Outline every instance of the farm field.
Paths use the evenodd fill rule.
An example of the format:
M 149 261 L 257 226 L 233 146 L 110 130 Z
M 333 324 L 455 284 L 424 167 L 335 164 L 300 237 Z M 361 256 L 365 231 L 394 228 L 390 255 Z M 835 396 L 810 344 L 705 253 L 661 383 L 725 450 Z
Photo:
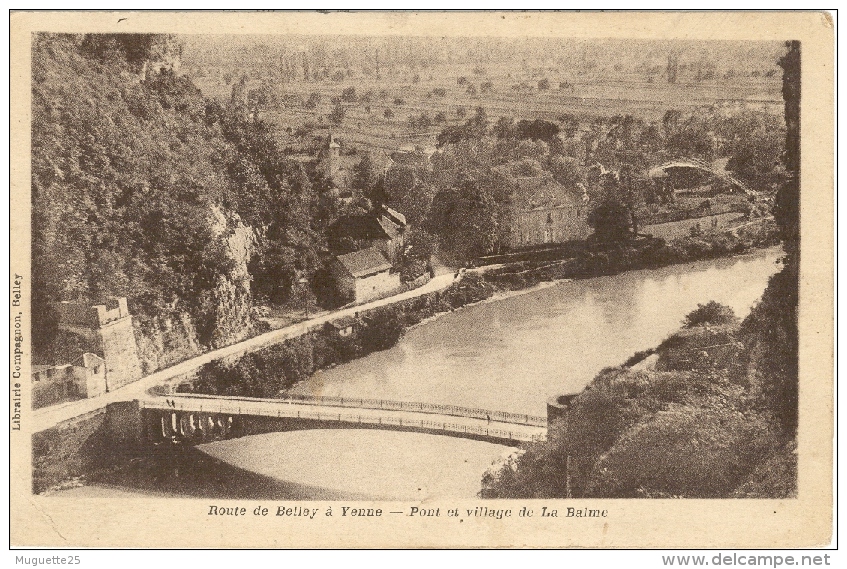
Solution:
M 658 78 L 651 82 L 643 75 L 625 74 L 617 78 L 567 78 L 554 72 L 528 77 L 518 71 L 504 74 L 500 68 L 497 75 L 474 75 L 467 66 L 444 66 L 418 74 L 404 73 L 387 74 L 378 80 L 370 77 L 354 77 L 338 81 L 297 81 L 270 83 L 279 104 L 261 109 L 258 115 L 284 130 L 306 127 L 329 129 L 342 141 L 376 153 L 388 153 L 407 145 L 432 144 L 437 134 L 447 125 L 462 123 L 478 107 L 482 107 L 493 121 L 504 116 L 519 119 L 557 121 L 565 115 L 587 118 L 627 115 L 650 122 L 659 122 L 669 108 L 683 111 L 713 105 L 730 109 L 751 108 L 778 113 L 782 110 L 780 83 L 776 77 L 744 77 L 703 81 L 682 81 L 672 85 Z M 208 72 L 192 79 L 206 95 L 225 102 L 231 98 L 234 80 L 227 84 L 222 73 Z M 435 122 L 428 128 L 412 129 L 409 119 L 425 114 L 431 119 L 443 112 L 443 121 Z M 329 117 L 337 103 L 344 108 L 345 114 L 340 124 L 331 124 Z M 264 82 L 257 71 L 246 83 L 246 90 L 258 88 Z M 343 89 L 355 88 L 356 102 L 339 100 Z M 306 108 L 303 104 L 314 92 L 321 98 L 314 108 Z M 551 86 L 546 90 L 538 90 L 538 82 L 547 78 Z M 491 83 L 491 91 L 481 92 L 482 83 Z M 468 94 L 468 85 L 476 89 L 476 94 Z M 458 85 L 459 77 L 466 77 L 466 83 Z

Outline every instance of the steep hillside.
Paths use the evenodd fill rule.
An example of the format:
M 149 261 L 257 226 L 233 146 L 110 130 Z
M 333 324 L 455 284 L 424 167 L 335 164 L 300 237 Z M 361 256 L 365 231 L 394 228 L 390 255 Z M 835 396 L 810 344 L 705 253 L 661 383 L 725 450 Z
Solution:
M 147 35 L 70 35 L 38 34 L 33 41 L 32 104 L 33 303 L 37 361 L 48 361 L 62 355 L 55 352 L 66 343 L 57 334 L 50 302 L 68 300 L 96 303 L 109 296 L 126 296 L 136 320 L 136 335 L 146 372 L 210 347 L 231 343 L 250 333 L 251 281 L 256 280 L 286 296 L 297 271 L 314 270 L 316 234 L 311 224 L 314 199 L 308 179 L 292 163 L 283 161 L 266 127 L 260 122 L 251 122 L 240 111 L 209 104 L 197 87 L 172 69 L 181 47 L 170 37 Z M 279 276 L 269 285 L 269 272 Z M 266 259 L 256 267 L 256 256 Z

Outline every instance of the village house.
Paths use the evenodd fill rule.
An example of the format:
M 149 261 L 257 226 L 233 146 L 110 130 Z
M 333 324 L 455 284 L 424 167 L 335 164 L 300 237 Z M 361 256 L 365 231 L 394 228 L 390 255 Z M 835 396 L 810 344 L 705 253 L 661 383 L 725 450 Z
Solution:
M 70 363 L 52 366 L 34 365 L 32 369 L 32 389 L 33 407 L 37 408 L 70 400 L 94 397 L 107 392 L 106 373 L 105 361 L 94 353 L 83 353 L 78 359 Z
M 402 288 L 399 273 L 392 271 L 392 264 L 383 251 L 375 247 L 371 247 L 361 250 L 337 256 L 329 266 L 339 292 L 346 301 L 359 303 L 390 295 Z
M 353 335 L 355 331 L 357 320 L 350 316 L 344 316 L 344 317 L 330 321 L 327 325 L 331 328 L 341 337 L 349 337 Z
M 405 216 L 386 206 L 364 214 L 344 216 L 331 225 L 328 230 L 328 241 L 330 249 L 334 254 L 347 253 L 352 251 L 373 248 L 383 252 L 390 262 L 394 263 L 402 252 L 405 241 L 404 236 L 407 224 Z
M 571 190 L 565 188 L 552 179 L 539 177 L 518 179 L 518 189 L 511 205 L 507 232 L 501 236 L 504 245 L 512 249 L 554 243 L 561 243 L 588 238 L 592 231 L 587 221 L 588 213 L 588 197 L 584 190 L 578 188 Z

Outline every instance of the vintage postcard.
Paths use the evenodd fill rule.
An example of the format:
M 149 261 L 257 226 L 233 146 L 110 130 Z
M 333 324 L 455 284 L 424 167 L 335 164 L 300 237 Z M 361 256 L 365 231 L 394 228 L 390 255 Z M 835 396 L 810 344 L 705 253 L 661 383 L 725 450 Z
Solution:
M 788 548 L 827 545 L 832 536 L 833 426 L 834 30 L 830 16 L 816 12 L 596 12 L 20 12 L 11 13 L 11 203 L 10 330 L 11 545 L 16 546 L 135 548 L 380 548 L 385 547 Z

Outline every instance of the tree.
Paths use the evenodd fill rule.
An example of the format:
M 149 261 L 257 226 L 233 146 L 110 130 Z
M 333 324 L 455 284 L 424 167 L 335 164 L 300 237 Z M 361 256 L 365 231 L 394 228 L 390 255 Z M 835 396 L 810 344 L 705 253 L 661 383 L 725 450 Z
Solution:
M 394 114 L 391 108 L 386 108 L 383 113 L 384 118 L 389 119 L 393 118 Z
M 246 105 L 247 101 L 247 92 L 246 88 L 247 82 L 247 76 L 243 74 L 238 83 L 233 84 L 231 92 L 230 105 L 235 108 Z
M 679 67 L 679 63 L 678 54 L 674 53 L 668 54 L 666 74 L 668 83 L 675 84 L 677 80 L 678 73 Z
M 559 122 L 563 124 L 562 128 L 567 138 L 574 138 L 579 130 L 579 123 L 578 118 L 570 114 L 566 114 L 559 117 Z
M 738 320 L 732 308 L 710 300 L 707 304 L 698 304 L 698 308 L 689 313 L 684 320 L 682 325 L 686 328 L 691 328 L 702 325 L 710 325 L 714 326 L 736 324 Z
M 346 113 L 346 110 L 342 104 L 336 104 L 329 116 L 329 120 L 334 124 L 339 125 L 342 123 Z
M 370 313 L 366 320 L 366 324 L 360 334 L 362 350 L 366 353 L 387 349 L 395 345 L 405 332 L 405 328 L 397 311 L 391 307 L 377 309 Z
M 493 88 L 493 84 L 491 81 L 487 81 L 480 84 L 480 92 L 483 94 L 488 94 L 493 93 L 494 89 Z
M 497 206 L 490 188 L 471 177 L 465 177 L 457 187 L 450 187 L 438 192 L 435 196 L 427 223 L 429 230 L 439 236 L 443 245 L 461 260 L 469 260 L 489 253 L 493 250 L 497 237 Z
M 725 141 L 723 151 L 729 158 L 726 168 L 734 173 L 740 179 L 761 190 L 768 190 L 772 184 L 776 184 L 783 169 L 781 161 L 785 146 L 785 128 L 781 118 L 762 112 L 748 111 L 722 120 L 718 130 Z
M 629 209 L 619 200 L 615 199 L 611 196 L 607 196 L 604 200 L 594 205 L 589 212 L 587 221 L 594 231 L 594 238 L 597 242 L 607 244 L 629 240 L 632 236 L 630 214 Z
M 555 154 L 549 157 L 547 168 L 551 173 L 556 181 L 567 188 L 576 188 L 577 185 L 584 182 L 584 173 L 577 159 Z
M 455 144 L 467 138 L 467 133 L 463 126 L 455 126 L 447 125 L 438 135 L 436 141 L 436 146 L 440 148 L 448 144 Z
M 544 78 L 539 81 L 537 86 L 539 91 L 545 91 L 549 90 L 550 86 L 550 82 L 549 79 Z
M 413 115 L 409 117 L 409 124 L 411 129 L 417 131 L 423 131 L 429 129 L 432 125 L 432 120 L 426 112 L 422 112 L 418 117 Z
M 305 108 L 309 109 L 313 109 L 317 107 L 321 100 L 321 95 L 316 92 L 312 92 L 309 96 L 304 104 Z
M 469 137 L 474 138 L 482 138 L 487 132 L 490 121 L 484 108 L 480 106 L 476 107 L 474 115 L 466 121 L 465 126 Z
M 182 55 L 182 45 L 173 35 L 163 34 L 130 33 L 110 34 L 98 34 L 86 34 L 79 45 L 79 52 L 90 58 L 105 62 L 118 60 L 127 65 L 131 70 L 136 72 L 141 71 L 148 62 L 162 62 Z
M 411 281 L 424 274 L 429 269 L 431 256 L 437 251 L 437 239 L 432 235 L 421 229 L 415 228 L 407 232 L 404 242 L 405 246 L 399 262 L 401 276 L 401 280 L 406 281 Z
M 670 129 L 665 142 L 666 149 L 673 155 L 697 158 L 709 161 L 713 160 L 716 143 L 713 132 L 713 127 L 709 123 L 707 117 L 692 115 L 685 121 Z
M 503 116 L 498 119 L 494 126 L 493 131 L 497 138 L 502 139 L 511 139 L 516 137 L 517 133 L 515 126 L 514 119 L 510 117 Z
M 525 177 L 536 178 L 542 175 L 544 171 L 539 162 L 530 158 L 525 158 L 510 164 L 510 169 L 513 175 L 520 177 Z
M 666 137 L 669 136 L 676 131 L 679 125 L 682 115 L 681 111 L 674 109 L 670 109 L 665 112 L 662 121 L 663 129 Z
M 369 152 L 365 152 L 359 162 L 353 167 L 352 188 L 366 192 L 372 188 L 376 184 L 379 177 L 379 173 L 375 165 Z
M 353 103 L 357 101 L 356 91 L 355 87 L 351 86 L 346 88 L 342 90 L 341 100 L 347 102 Z
M 554 123 L 540 119 L 536 119 L 532 121 L 524 120 L 519 121 L 516 125 L 516 134 L 518 138 L 527 139 L 548 141 L 559 134 L 559 127 Z

